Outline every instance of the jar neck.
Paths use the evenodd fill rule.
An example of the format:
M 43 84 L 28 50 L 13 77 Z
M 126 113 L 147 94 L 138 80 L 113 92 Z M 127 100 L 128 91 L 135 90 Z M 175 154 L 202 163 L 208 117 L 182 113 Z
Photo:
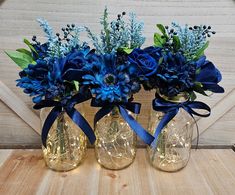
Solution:
M 111 112 L 111 116 L 114 118 L 118 118 L 119 116 L 119 110 L 117 106 L 114 106 L 114 107 Z
M 175 96 L 169 97 L 164 95 L 159 92 L 159 90 L 157 90 L 156 93 L 156 97 L 159 97 L 165 100 L 166 101 L 174 103 L 182 103 L 188 101 L 190 98 L 188 93 L 186 92 L 182 92 Z

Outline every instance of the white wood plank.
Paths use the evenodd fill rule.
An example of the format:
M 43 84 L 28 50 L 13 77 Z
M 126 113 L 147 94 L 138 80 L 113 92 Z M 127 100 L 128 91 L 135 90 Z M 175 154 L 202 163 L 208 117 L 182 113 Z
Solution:
M 216 105 L 212 108 L 210 117 L 204 118 L 200 118 L 197 122 L 199 129 L 199 134 L 203 133 L 205 131 L 226 113 L 230 110 L 235 106 L 235 89 L 233 89 L 228 95 L 223 98 L 223 99 L 216 103 Z M 196 134 L 195 133 L 193 139 L 195 139 L 196 138 Z M 219 135 L 214 135 L 217 136 Z
M 18 96 L 11 91 L 1 80 L 0 82 L 0 100 L 1 100 L 9 107 L 21 118 L 30 126 L 31 126 L 39 135 L 41 131 L 40 128 L 40 121 L 39 117 L 28 108 L 22 100 L 18 98 Z

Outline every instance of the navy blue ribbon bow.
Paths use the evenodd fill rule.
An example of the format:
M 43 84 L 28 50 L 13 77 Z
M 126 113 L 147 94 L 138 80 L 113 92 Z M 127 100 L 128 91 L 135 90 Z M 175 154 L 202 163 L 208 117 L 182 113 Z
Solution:
M 123 118 L 129 125 L 134 131 L 145 143 L 149 145 L 153 142 L 154 138 L 154 137 L 145 130 L 127 111 L 128 110 L 136 114 L 139 114 L 140 112 L 141 104 L 134 102 L 129 102 L 123 103 L 125 102 L 113 103 L 105 102 L 99 103 L 93 98 L 91 102 L 91 106 L 96 107 L 101 107 L 101 109 L 95 114 L 94 121 L 94 125 L 102 118 L 109 113 L 110 113 L 115 106 L 118 107 L 120 113 Z
M 94 133 L 88 122 L 86 120 L 74 107 L 75 104 L 83 102 L 91 98 L 91 93 L 87 93 L 83 94 L 79 93 L 75 95 L 69 100 L 65 101 L 65 103 L 57 101 L 49 100 L 43 100 L 39 103 L 37 103 L 34 107 L 34 109 L 39 109 L 47 107 L 54 107 L 48 115 L 43 125 L 41 137 L 43 145 L 46 147 L 46 142 L 49 131 L 54 122 L 61 112 L 65 111 L 75 124 L 80 127 L 87 137 L 92 144 L 95 142 L 96 138 Z
M 206 104 L 202 102 L 196 101 L 187 101 L 179 103 L 177 103 L 166 101 L 164 99 L 157 97 L 157 98 L 153 100 L 152 105 L 154 110 L 159 111 L 165 113 L 163 117 L 159 123 L 157 127 L 155 132 L 154 137 L 155 138 L 151 146 L 155 147 L 156 146 L 156 142 L 159 135 L 163 129 L 168 123 L 170 121 L 175 117 L 181 107 L 182 108 L 187 112 L 189 113 L 189 114 L 194 120 L 197 127 L 197 131 L 198 133 L 198 128 L 194 115 L 202 117 L 207 117 L 210 115 L 211 111 L 210 107 Z M 194 109 L 198 109 L 207 111 L 207 113 L 205 114 L 201 114 L 195 111 Z M 198 135 L 199 137 L 199 132 Z

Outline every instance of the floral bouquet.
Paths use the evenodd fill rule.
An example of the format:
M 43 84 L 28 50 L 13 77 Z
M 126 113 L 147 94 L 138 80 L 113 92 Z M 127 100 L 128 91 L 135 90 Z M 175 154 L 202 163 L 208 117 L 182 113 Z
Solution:
M 93 96 L 91 103 L 91 107 L 100 107 L 100 110 L 95 114 L 94 119 L 95 131 L 96 135 L 95 152 L 99 163 L 103 166 L 110 169 L 120 169 L 125 167 L 132 163 L 134 159 L 136 151 L 136 134 L 147 144 L 151 144 L 154 138 L 151 134 L 147 131 L 135 120 L 136 116 L 140 111 L 140 103 L 133 102 L 133 95 L 141 90 L 141 81 L 139 77 L 139 68 L 130 61 L 129 55 L 133 49 L 141 47 L 145 40 L 142 34 L 143 30 L 143 23 L 138 21 L 133 13 L 129 13 L 129 18 L 127 21 L 125 12 L 118 14 L 116 20 L 109 22 L 107 9 L 106 8 L 100 22 L 103 27 L 101 31 L 100 35 L 95 35 L 89 28 L 85 28 L 93 44 L 95 50 L 92 55 L 87 56 L 87 60 L 90 64 L 86 67 L 87 73 L 83 77 L 82 84 L 90 89 Z M 70 80 L 78 80 L 77 73 L 81 67 L 76 67 L 70 70 L 71 75 Z
M 42 109 L 41 116 L 43 125 L 41 134 L 44 151 L 44 156 L 49 167 L 56 170 L 70 170 L 78 165 L 84 155 L 84 148 L 86 148 L 86 140 L 83 132 L 93 144 L 95 140 L 95 136 L 93 131 L 89 124 L 81 113 L 75 109 L 75 105 L 82 103 L 92 97 L 89 89 L 77 81 L 69 81 L 70 70 L 75 67 L 84 65 L 77 77 L 81 79 L 83 74 L 86 75 L 86 56 L 90 55 L 91 51 L 85 42 L 80 42 L 79 35 L 82 30 L 82 27 L 77 27 L 73 24 L 69 25 L 62 29 L 63 37 L 58 33 L 54 34 L 52 29 L 45 20 L 39 18 L 38 22 L 43 29 L 48 40 L 42 44 L 37 40 L 36 36 L 33 36 L 32 43 L 25 39 L 24 42 L 28 45 L 29 49 L 18 49 L 14 52 L 6 52 L 11 59 L 23 69 L 19 74 L 21 78 L 17 80 L 17 86 L 23 88 L 25 93 L 30 95 L 33 99 L 35 109 Z M 73 133 L 74 123 L 80 128 Z
M 139 68 L 139 75 L 142 79 L 142 83 L 145 90 L 156 89 L 156 97 L 153 101 L 152 106 L 156 113 L 151 116 L 149 125 L 149 129 L 155 138 L 151 145 L 150 153 L 152 165 L 163 170 L 170 171 L 175 171 L 185 166 L 188 160 L 189 153 L 183 154 L 191 145 L 192 133 L 189 129 L 189 121 L 183 122 L 187 116 L 181 116 L 181 113 L 187 114 L 193 118 L 195 122 L 194 115 L 207 118 L 210 114 L 210 107 L 203 102 L 195 101 L 197 92 L 208 97 L 207 91 L 215 93 L 223 93 L 224 89 L 218 85 L 222 78 L 221 74 L 212 62 L 206 59 L 204 52 L 210 42 L 206 40 L 216 32 L 211 30 L 211 26 L 201 25 L 192 27 L 187 25 L 181 26 L 173 22 L 170 27 L 157 24 L 160 33 L 154 33 L 154 45 L 143 49 L 134 49 L 129 57 L 132 64 Z M 196 111 L 198 109 L 206 111 L 206 113 L 200 113 Z M 197 131 L 198 128 L 196 123 Z
M 151 163 L 156 167 L 161 168 L 158 164 L 166 166 L 166 162 L 172 167 L 172 155 L 175 161 L 182 156 L 178 150 L 190 148 L 192 137 L 188 129 L 189 125 L 181 120 L 187 117 L 178 117 L 183 111 L 194 119 L 194 115 L 205 117 L 210 116 L 210 107 L 203 102 L 195 101 L 197 93 L 208 96 L 207 91 L 221 94 L 225 90 L 218 85 L 222 78 L 220 73 L 213 63 L 206 59 L 204 51 L 208 46 L 207 38 L 214 34 L 210 26 L 203 25 L 197 26 L 180 26 L 173 22 L 171 27 L 156 24 L 161 33 L 154 33 L 154 45 L 143 49 L 141 47 L 145 41 L 143 34 L 143 23 L 138 21 L 135 14 L 131 12 L 127 18 L 125 12 L 118 14 L 116 19 L 110 22 L 106 7 L 100 22 L 103 28 L 98 36 L 87 27 L 78 27 L 73 24 L 68 24 L 62 29 L 62 33 L 54 34 L 52 29 L 46 21 L 42 19 L 38 20 L 45 33 L 48 40 L 42 44 L 38 41 L 37 37 L 33 36 L 32 43 L 25 39 L 24 41 L 30 49 L 19 49 L 14 52 L 6 52 L 9 57 L 23 69 L 20 73 L 20 77 L 17 81 L 17 86 L 24 88 L 24 92 L 33 97 L 34 108 L 44 110 L 50 108 L 42 117 L 42 142 L 45 150 L 44 155 L 48 166 L 57 170 L 69 170 L 77 166 L 83 158 L 86 146 L 86 136 L 93 144 L 95 141 L 95 151 L 98 162 L 106 168 L 115 169 L 121 169 L 131 164 L 135 158 L 136 150 L 136 133 L 150 148 Z M 156 89 L 156 96 L 152 104 L 156 119 L 151 114 L 148 132 L 135 120 L 140 111 L 141 104 L 133 101 L 134 95 L 140 91 L 142 85 L 145 90 Z M 82 114 L 82 108 L 77 109 L 74 107 L 91 98 L 91 106 L 100 108 L 94 116 L 94 132 Z M 89 46 L 87 42 L 81 41 L 79 37 L 81 32 L 86 32 L 91 41 L 93 46 Z M 178 144 L 176 137 L 183 139 L 190 138 L 190 143 L 185 141 L 183 145 Z M 180 129 L 187 135 L 179 135 L 176 129 Z M 199 113 L 195 109 L 204 110 L 208 113 Z M 177 128 L 173 123 L 185 125 Z M 79 128 L 68 135 L 67 131 Z M 180 165 L 176 164 L 181 168 L 187 164 Z M 54 128 L 56 134 L 51 133 Z M 167 147 L 173 143 L 174 147 Z M 181 121 L 177 122 L 177 116 Z

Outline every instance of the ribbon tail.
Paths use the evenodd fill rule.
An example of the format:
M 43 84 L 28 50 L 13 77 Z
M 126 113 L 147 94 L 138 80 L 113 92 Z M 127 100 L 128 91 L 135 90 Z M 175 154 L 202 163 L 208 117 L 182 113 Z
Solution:
M 71 119 L 72 119 L 75 124 L 81 128 L 81 129 L 85 134 L 88 138 L 91 144 L 93 144 L 95 142 L 96 138 L 94 132 L 87 121 L 86 120 L 75 108 L 71 108 L 69 109 L 70 110 L 66 109 L 66 112 Z
M 210 107 L 206 104 L 202 102 L 194 101 L 195 102 L 190 102 L 182 107 L 191 115 L 194 114 L 192 115 L 196 115 L 202 117 L 206 117 L 210 116 L 211 111 Z M 193 110 L 194 109 L 199 109 L 207 111 L 207 113 L 203 114 L 201 114 Z
M 159 135 L 164 128 L 169 122 L 170 121 L 175 117 L 178 112 L 178 109 L 174 109 L 176 110 L 173 110 L 165 114 L 159 123 L 154 134 L 154 140 L 151 145 L 151 146 L 155 148 L 156 146 L 157 140 Z
M 110 108 L 106 107 L 102 107 L 95 115 L 94 120 L 94 128 L 96 124 L 99 120 L 112 111 L 113 107 L 108 107 Z
M 119 106 L 118 106 L 120 113 L 121 114 L 123 118 L 135 132 L 146 144 L 150 145 L 154 139 L 154 137 L 145 130 L 131 115 L 129 115 L 127 111 L 123 107 Z
M 61 112 L 61 109 L 58 109 L 58 107 L 54 107 L 48 115 L 43 125 L 41 137 L 42 143 L 45 148 L 47 147 L 46 144 L 47 137 L 51 127 L 58 116 Z

